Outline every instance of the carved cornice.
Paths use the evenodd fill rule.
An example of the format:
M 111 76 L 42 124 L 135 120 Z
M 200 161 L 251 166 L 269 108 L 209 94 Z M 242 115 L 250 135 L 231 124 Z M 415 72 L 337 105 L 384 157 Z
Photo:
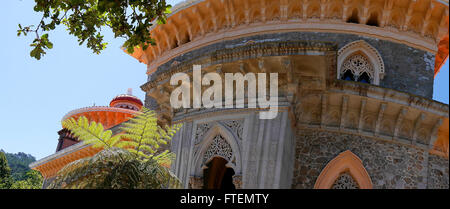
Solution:
M 448 45 L 442 49 L 438 45 L 439 41 L 448 34 L 448 1 L 442 0 L 432 0 L 424 4 L 420 1 L 401 1 L 383 0 L 379 1 L 371 0 L 358 0 L 343 4 L 339 1 L 268 1 L 263 5 L 254 3 L 249 0 L 230 0 L 226 1 L 218 0 L 190 0 L 177 5 L 169 16 L 167 24 L 163 25 L 154 24 L 150 29 L 156 41 L 156 45 L 148 48 L 145 52 L 140 49 L 135 50 L 133 57 L 149 65 L 149 73 L 155 71 L 158 66 L 177 56 L 193 50 L 197 48 L 228 39 L 232 39 L 257 34 L 291 31 L 306 31 L 354 34 L 388 40 L 408 45 L 420 49 L 439 54 L 448 55 Z M 356 11 L 358 23 L 348 23 L 348 18 Z M 168 37 L 161 38 L 161 33 Z M 201 17 L 198 15 L 201 10 Z M 173 32 L 174 27 L 178 28 Z
M 448 121 L 449 110 L 449 106 L 435 101 L 390 89 L 381 88 L 381 87 L 353 82 L 336 80 L 325 93 L 315 93 L 303 95 L 300 100 L 295 104 L 297 113 L 295 116 L 297 121 L 296 125 L 300 128 L 309 128 L 342 132 L 381 139 L 413 146 L 429 151 L 437 150 L 443 152 L 448 156 L 448 137 L 445 139 L 448 135 L 449 129 L 442 121 Z M 437 142 L 438 137 L 440 141 Z
M 203 68 L 213 65 L 220 64 L 242 60 L 259 58 L 271 56 L 296 55 L 307 55 L 308 53 L 321 52 L 333 52 L 337 50 L 336 44 L 331 42 L 305 41 L 270 41 L 272 42 L 253 43 L 249 43 L 229 49 L 223 49 L 212 52 L 208 54 L 203 54 L 196 57 L 193 57 L 188 60 L 181 62 L 173 61 L 170 65 L 169 69 L 162 71 L 155 72 L 147 83 L 141 86 L 141 89 L 146 92 L 157 86 L 159 82 L 169 79 L 174 74 L 181 72 L 190 72 L 192 69 L 192 65 L 202 65 Z
M 361 96 L 387 102 L 392 102 L 409 107 L 415 108 L 419 110 L 424 111 L 444 117 L 448 117 L 449 113 L 449 106 L 446 104 L 419 96 L 404 92 L 401 92 L 393 89 L 385 88 L 378 86 L 356 82 L 351 82 L 339 80 L 335 80 L 330 87 L 329 91 L 338 93 L 342 93 Z

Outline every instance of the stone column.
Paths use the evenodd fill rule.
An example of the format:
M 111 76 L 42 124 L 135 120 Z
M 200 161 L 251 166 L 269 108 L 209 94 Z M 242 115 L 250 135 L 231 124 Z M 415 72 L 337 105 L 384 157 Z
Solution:
M 233 183 L 235 187 L 235 189 L 242 189 L 242 176 L 240 175 L 235 175 L 231 178 L 233 178 Z
M 189 183 L 189 189 L 203 189 L 204 184 L 203 177 L 190 176 Z

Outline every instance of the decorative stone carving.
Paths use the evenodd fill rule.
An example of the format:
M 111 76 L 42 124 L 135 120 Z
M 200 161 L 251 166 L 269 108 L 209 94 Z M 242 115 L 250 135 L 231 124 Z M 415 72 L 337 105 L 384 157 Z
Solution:
M 379 85 L 380 80 L 384 78 L 385 70 L 384 62 L 378 50 L 363 40 L 359 40 L 350 43 L 341 48 L 338 52 L 338 78 L 340 79 L 345 72 L 350 70 L 354 76 L 354 80 L 357 81 L 358 79 L 364 72 L 367 73 L 370 78 L 370 83 L 372 84 Z
M 439 60 L 445 59 L 449 47 L 444 45 L 448 39 L 448 21 L 444 21 L 446 15 L 441 13 L 448 7 L 448 1 L 434 0 L 424 4 L 417 5 L 414 0 L 405 4 L 388 3 L 392 5 L 383 9 L 384 5 L 380 7 L 362 0 L 353 1 L 352 6 L 367 12 L 355 14 L 360 24 L 347 25 L 345 21 L 349 18 L 349 5 L 343 6 L 341 1 L 320 1 L 312 3 L 299 1 L 288 1 L 283 5 L 278 1 L 267 2 L 265 7 L 253 5 L 252 1 L 248 0 L 235 1 L 233 9 L 228 9 L 228 1 L 203 1 L 212 6 L 206 10 L 204 4 L 197 3 L 202 1 L 187 1 L 188 3 L 175 6 L 173 12 L 179 14 L 168 18 L 167 24 L 161 26 L 156 24 L 150 28 L 154 34 L 166 34 L 168 39 L 156 39 L 156 46 L 150 46 L 144 56 L 139 53 L 135 53 L 134 57 L 145 64 L 158 65 L 173 56 L 175 50 L 180 50 L 180 47 L 186 48 L 183 53 L 205 41 L 201 37 L 207 35 L 213 40 L 222 39 L 224 35 L 223 30 L 236 29 L 238 34 L 261 33 L 272 30 L 282 31 L 286 26 L 294 24 L 289 20 L 302 19 L 315 19 L 307 24 L 309 29 L 318 28 L 329 31 L 335 31 L 339 29 L 361 35 L 366 33 L 377 34 L 383 34 L 386 38 L 397 39 L 396 42 L 405 43 L 411 46 L 418 46 L 430 50 L 434 43 L 444 42 L 443 47 L 439 47 L 439 54 L 443 54 Z M 382 8 L 377 13 L 378 17 L 375 26 L 365 27 L 368 19 L 373 8 Z M 414 11 L 407 17 L 414 21 L 405 21 L 404 17 L 407 10 Z M 194 11 L 204 11 L 202 18 Z M 181 25 L 186 25 L 185 30 L 176 30 Z M 265 22 L 263 27 L 259 26 L 259 22 Z M 417 10 L 416 7 L 431 8 Z M 337 10 L 324 8 L 342 8 Z M 192 18 L 176 18 L 182 16 Z M 333 27 L 325 26 L 332 23 Z M 193 17 L 197 21 L 190 21 Z
M 367 73 L 370 79 L 370 83 L 372 83 L 374 79 L 374 72 L 373 67 L 369 60 L 364 56 L 360 54 L 356 54 L 347 58 L 342 65 L 340 75 L 344 75 L 345 72 L 349 71 L 355 76 L 353 80 L 358 81 L 358 79 L 363 73 Z
M 202 137 L 211 127 L 212 126 L 208 123 L 205 123 L 201 124 L 197 124 L 197 128 L 195 134 L 195 144 L 199 144 L 201 142 L 202 138 Z
M 236 135 L 241 140 L 242 140 L 243 132 L 243 120 L 226 120 L 228 121 L 223 121 L 223 124 L 231 129 Z
M 202 189 L 204 185 L 203 177 L 190 176 L 189 183 L 189 188 L 192 189 Z
M 153 88 L 157 87 L 163 81 L 170 78 L 173 75 L 180 72 L 188 72 L 192 67 L 193 63 L 200 65 L 202 65 L 202 69 L 206 67 L 211 63 L 220 64 L 242 60 L 246 60 L 243 58 L 255 58 L 290 55 L 304 55 L 306 50 L 312 50 L 324 52 L 334 52 L 337 48 L 335 44 L 331 43 L 308 41 L 275 41 L 273 42 L 269 42 L 249 44 L 238 48 L 222 49 L 209 53 L 204 54 L 201 56 L 186 60 L 175 66 L 166 71 L 156 71 L 149 81 L 140 87 L 143 91 L 148 92 Z
M 351 175 L 346 172 L 340 175 L 334 183 L 332 187 L 332 189 L 359 189 L 359 187 L 358 185 L 352 177 Z
M 242 187 L 242 176 L 238 175 L 235 175 L 231 178 L 233 178 L 233 183 L 236 189 L 241 189 Z
M 213 140 L 212 142 L 205 153 L 203 159 L 203 163 L 215 156 L 218 156 L 223 158 L 229 162 L 231 162 L 233 154 L 231 146 L 221 135 L 217 135 Z

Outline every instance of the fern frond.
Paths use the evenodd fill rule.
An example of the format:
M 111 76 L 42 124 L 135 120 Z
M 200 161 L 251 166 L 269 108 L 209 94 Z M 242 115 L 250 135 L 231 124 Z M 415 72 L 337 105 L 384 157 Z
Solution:
M 112 133 L 110 130 L 105 131 L 101 123 L 97 123 L 93 120 L 90 124 L 88 120 L 85 116 L 78 117 L 78 121 L 73 118 L 70 118 L 64 121 L 63 122 L 63 126 L 71 131 L 78 139 L 86 144 L 92 144 L 94 148 L 103 148 L 108 147 L 108 148 L 112 147 L 110 140 Z
M 175 158 L 175 154 L 167 150 L 164 150 L 171 141 L 176 132 L 181 128 L 181 124 L 176 124 L 172 126 L 166 126 L 163 128 L 158 125 L 155 112 L 144 108 L 141 114 L 137 115 L 121 125 L 121 130 L 124 134 L 113 135 L 111 130 L 104 130 L 103 124 L 94 122 L 89 123 L 88 119 L 83 116 L 76 120 L 72 118 L 63 121 L 63 127 L 67 128 L 80 140 L 87 144 L 91 144 L 93 147 L 106 148 L 101 151 L 92 157 L 84 158 L 69 164 L 61 170 L 50 188 L 155 188 L 182 188 L 181 181 L 168 169 Z

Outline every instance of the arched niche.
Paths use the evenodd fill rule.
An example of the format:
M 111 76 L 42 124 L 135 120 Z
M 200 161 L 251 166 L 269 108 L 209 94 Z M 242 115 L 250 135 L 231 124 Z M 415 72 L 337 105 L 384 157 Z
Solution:
M 204 188 L 207 189 L 223 189 L 227 190 L 234 189 L 237 187 L 233 184 L 233 177 L 235 173 L 233 169 L 229 167 L 226 166 L 227 162 L 227 160 L 222 157 L 214 157 L 206 164 L 208 168 L 203 170 Z
M 361 160 L 354 154 L 348 150 L 343 152 L 336 157 L 327 164 L 318 177 L 314 186 L 315 189 L 330 189 L 342 173 L 348 173 L 358 185 L 360 189 L 372 189 L 373 185 L 371 179 L 363 165 Z
M 203 136 L 203 138 L 197 146 L 199 146 L 199 151 L 195 154 L 193 162 L 193 171 L 191 174 L 192 177 L 199 178 L 203 178 L 204 173 L 203 171 L 208 168 L 207 166 L 210 161 L 217 157 L 225 159 L 227 162 L 225 166 L 233 169 L 234 173 L 233 180 L 236 188 L 241 188 L 241 177 L 242 173 L 240 149 L 238 141 L 238 137 L 228 129 L 219 123 L 214 123 L 213 127 L 208 130 Z
M 343 72 L 343 66 L 345 62 L 354 57 L 362 60 L 366 59 L 368 63 L 373 69 L 373 76 L 371 84 L 378 85 L 384 77 L 385 72 L 385 68 L 383 60 L 378 50 L 373 47 L 369 44 L 363 40 L 359 40 L 350 43 L 341 48 L 338 52 L 338 65 L 337 78 L 340 80 Z

